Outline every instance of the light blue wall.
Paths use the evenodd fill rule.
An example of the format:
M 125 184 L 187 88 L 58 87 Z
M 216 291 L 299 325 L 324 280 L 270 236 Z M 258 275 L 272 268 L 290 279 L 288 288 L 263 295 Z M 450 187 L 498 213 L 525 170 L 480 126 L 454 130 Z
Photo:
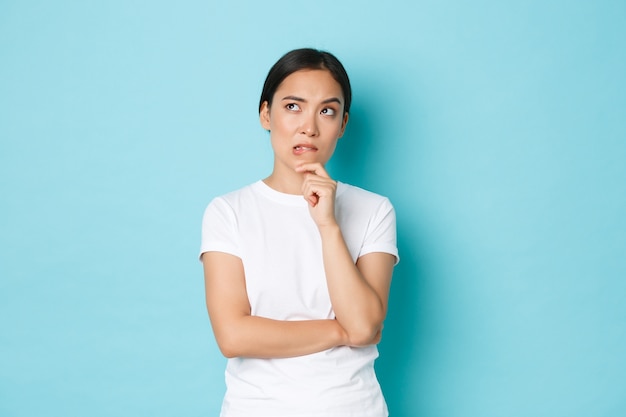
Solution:
M 0 4 L 0 416 L 216 416 L 221 402 L 224 362 L 215 346 L 205 311 L 201 266 L 196 260 L 202 210 L 212 197 L 266 176 L 272 164 L 267 135 L 257 123 L 257 99 L 268 68 L 286 50 L 306 45 L 331 50 L 341 58 L 353 79 L 354 103 L 350 125 L 330 168 L 334 177 L 388 195 L 397 208 L 401 262 L 395 272 L 389 313 L 377 368 L 393 417 L 616 417 L 626 415 L 626 5 L 623 1 L 387 1 L 247 2 L 156 1 L 60 2 L 3 0 Z

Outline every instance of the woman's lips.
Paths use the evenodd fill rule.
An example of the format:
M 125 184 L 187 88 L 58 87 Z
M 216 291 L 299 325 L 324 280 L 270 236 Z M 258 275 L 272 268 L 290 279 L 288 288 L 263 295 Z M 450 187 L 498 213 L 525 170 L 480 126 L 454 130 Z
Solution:
M 295 145 L 293 149 L 293 153 L 296 155 L 300 155 L 305 153 L 308 152 L 313 152 L 317 151 L 317 148 L 311 146 L 303 145 Z

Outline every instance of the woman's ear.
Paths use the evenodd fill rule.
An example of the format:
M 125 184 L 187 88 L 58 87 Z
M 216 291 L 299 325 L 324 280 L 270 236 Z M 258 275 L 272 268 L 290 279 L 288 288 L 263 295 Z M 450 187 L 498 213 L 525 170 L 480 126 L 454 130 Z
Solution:
M 344 134 L 349 118 L 349 114 L 347 113 L 345 113 L 343 119 L 341 129 L 339 136 L 340 139 Z
M 270 131 L 270 110 L 268 101 L 264 101 L 261 106 L 259 114 L 260 121 L 261 125 L 265 130 Z

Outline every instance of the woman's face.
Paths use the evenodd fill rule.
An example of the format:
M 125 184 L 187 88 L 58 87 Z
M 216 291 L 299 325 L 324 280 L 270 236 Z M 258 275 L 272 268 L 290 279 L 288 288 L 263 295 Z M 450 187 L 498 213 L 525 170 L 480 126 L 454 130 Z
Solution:
M 266 101 L 261 107 L 260 120 L 263 128 L 270 131 L 271 141 L 275 156 L 274 170 L 294 169 L 302 163 L 318 162 L 325 165 L 335 150 L 337 141 L 343 134 L 349 117 L 344 112 L 344 99 L 341 87 L 328 70 L 300 70 L 286 77 L 279 86 L 274 95 L 271 108 Z

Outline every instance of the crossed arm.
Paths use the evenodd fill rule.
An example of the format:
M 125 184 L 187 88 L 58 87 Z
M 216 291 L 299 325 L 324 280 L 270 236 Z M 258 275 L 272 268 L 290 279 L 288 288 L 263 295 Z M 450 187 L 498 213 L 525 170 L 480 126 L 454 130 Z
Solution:
M 303 166 L 306 178 L 303 188 L 303 194 L 310 204 L 311 214 L 319 229 L 322 242 L 322 253 L 328 288 L 336 320 L 281 321 L 252 315 L 245 284 L 245 276 L 242 262 L 238 257 L 220 252 L 205 252 L 202 256 L 204 268 L 206 303 L 216 341 L 223 354 L 228 357 L 283 358 L 315 353 L 337 346 L 363 346 L 379 343 L 386 311 L 393 266 L 395 259 L 393 255 L 379 252 L 365 254 L 354 264 L 341 231 L 334 218 L 334 200 L 336 183 L 329 178 L 321 165 L 311 167 Z
M 305 355 L 344 345 L 363 346 L 379 342 L 385 311 L 394 256 L 382 253 L 371 253 L 360 258 L 358 264 L 369 268 L 371 272 L 384 269 L 387 264 L 389 273 L 383 274 L 376 284 L 371 285 L 357 273 L 353 275 L 353 271 L 336 283 L 346 285 L 332 285 L 329 278 L 329 292 L 336 290 L 336 297 L 331 296 L 337 320 L 280 321 L 251 315 L 251 310 L 246 290 L 243 266 L 239 258 L 222 252 L 205 252 L 202 257 L 204 267 L 206 303 L 214 334 L 219 348 L 226 357 L 280 358 Z M 333 278 L 343 273 L 343 269 L 350 270 L 349 265 L 341 265 L 340 256 L 333 256 L 339 268 Z M 357 270 L 349 257 L 348 262 Z

